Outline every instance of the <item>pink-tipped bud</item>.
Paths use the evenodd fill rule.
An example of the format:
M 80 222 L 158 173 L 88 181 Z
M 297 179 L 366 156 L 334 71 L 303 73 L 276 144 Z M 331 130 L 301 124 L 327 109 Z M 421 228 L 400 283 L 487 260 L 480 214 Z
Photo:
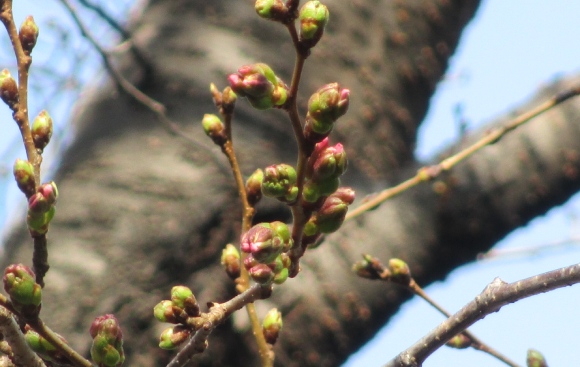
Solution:
M 205 114 L 202 120 L 202 124 L 204 131 L 212 140 L 216 145 L 222 146 L 227 140 L 227 136 L 225 131 L 225 127 L 221 120 L 217 115 L 213 114 Z
M 39 114 L 34 120 L 31 128 L 31 132 L 32 136 L 36 149 L 42 152 L 50 140 L 53 132 L 53 123 L 52 119 L 46 110 L 42 110 Z
M 9 295 L 14 306 L 24 317 L 31 318 L 37 316 L 40 310 L 42 294 L 41 286 L 35 280 L 35 274 L 30 268 L 22 264 L 13 264 L 8 266 L 5 270 L 3 278 L 4 288 Z
M 343 146 L 339 143 L 333 146 L 328 147 L 328 146 L 318 149 L 319 144 L 324 146 L 325 139 L 321 143 L 317 144 L 312 155 L 309 160 L 309 170 L 308 174 L 314 181 L 321 182 L 338 178 L 346 171 L 347 165 L 347 158 Z
M 35 185 L 34 168 L 32 164 L 28 161 L 20 159 L 17 159 L 14 164 L 13 171 L 14 176 L 17 184 L 20 190 L 28 197 L 32 196 L 35 191 Z
M 313 132 L 320 134 L 325 134 L 330 132 L 338 118 L 345 114 L 348 109 L 350 97 L 350 91 L 345 88 L 341 88 L 338 83 L 331 83 L 325 85 L 316 91 L 310 98 L 308 104 L 308 113 L 306 123 Z
M 262 192 L 265 196 L 277 198 L 279 200 L 286 202 L 290 202 L 296 199 L 298 192 L 298 187 L 296 186 L 297 176 L 295 169 L 291 166 L 287 164 L 277 164 L 265 168 L 262 183 Z
M 329 19 L 329 12 L 326 6 L 322 4 L 317 0 L 312 0 L 307 2 L 306 2 L 300 10 L 299 14 L 300 26 L 300 31 L 299 38 L 301 43 L 306 47 L 311 48 L 315 46 L 321 38 L 324 32 L 324 29 Z
M 320 233 L 331 233 L 339 229 L 343 222 L 348 210 L 348 206 L 354 201 L 354 190 L 347 187 L 341 187 L 337 191 L 326 198 L 318 211 L 314 213 L 310 221 L 311 222 L 316 225 L 317 229 Z
M 28 16 L 22 24 L 19 33 L 19 38 L 23 49 L 26 54 L 30 54 L 36 43 L 38 38 L 39 33 L 39 29 L 32 16 Z
M 264 285 L 271 283 L 275 277 L 275 273 L 273 271 L 268 265 L 264 264 L 257 264 L 248 270 L 250 277 L 257 283 Z
M 221 263 L 224 267 L 228 275 L 231 279 L 235 279 L 240 276 L 241 268 L 241 257 L 239 252 L 237 248 L 231 244 L 227 244 L 225 248 L 222 252 L 221 259 Z
M 282 106 L 287 100 L 288 88 L 284 82 L 278 77 L 268 65 L 261 63 L 250 65 L 246 65 L 239 68 L 237 74 L 230 74 L 228 78 L 231 88 L 238 96 L 246 97 L 250 103 L 254 108 L 262 110 L 270 108 Z
M 15 106 L 19 101 L 19 95 L 18 88 L 16 82 L 7 69 L 5 69 L 0 72 L 0 98 L 8 105 L 10 109 L 14 110 Z
M 90 352 L 92 360 L 100 366 L 107 367 L 118 367 L 122 365 L 124 361 L 123 338 L 122 332 L 117 319 L 111 314 L 107 314 L 96 318 L 91 325 L 89 332 L 93 340 Z
M 278 338 L 280 332 L 283 326 L 282 314 L 275 308 L 269 310 L 269 311 L 264 318 L 262 325 L 262 331 L 267 343 L 274 345 Z
M 254 259 L 262 263 L 267 263 L 272 261 L 281 253 L 290 250 L 293 244 L 290 232 L 286 224 L 278 221 L 270 223 L 261 223 L 254 226 L 243 235 L 241 242 L 241 251 L 252 254 Z

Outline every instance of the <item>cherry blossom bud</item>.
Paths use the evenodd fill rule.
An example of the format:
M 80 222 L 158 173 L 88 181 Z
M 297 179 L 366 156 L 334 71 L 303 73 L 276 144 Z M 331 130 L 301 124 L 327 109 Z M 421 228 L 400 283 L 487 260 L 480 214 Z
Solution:
M 276 76 L 272 69 L 268 65 L 261 63 L 257 64 L 242 66 L 236 74 L 230 74 L 228 78 L 231 87 L 234 92 L 240 96 L 246 97 L 250 103 L 254 108 L 262 110 L 281 106 L 287 101 L 288 88 L 284 82 Z
M 187 315 L 192 317 L 199 316 L 199 306 L 195 297 L 192 291 L 188 287 L 180 285 L 181 286 L 174 286 L 171 291 L 171 300 L 174 306 L 178 308 L 183 309 L 187 314 Z
M 52 119 L 46 110 L 42 110 L 39 114 L 34 120 L 31 128 L 31 132 L 34 143 L 36 148 L 42 152 L 50 140 L 53 132 L 53 123 Z
M 19 38 L 23 49 L 26 54 L 30 54 L 35 45 L 36 44 L 39 32 L 39 29 L 32 16 L 28 16 L 25 20 L 21 26 L 19 33 Z
M 227 136 L 225 131 L 225 127 L 221 120 L 217 115 L 213 114 L 205 114 L 202 120 L 202 124 L 204 131 L 212 140 L 216 145 L 222 146 L 227 140 Z
M 17 159 L 14 164 L 13 171 L 14 176 L 17 184 L 20 190 L 28 197 L 33 195 L 35 191 L 35 185 L 34 168 L 32 164 L 28 161 L 20 159 Z
M 225 268 L 226 272 L 231 279 L 235 279 L 239 277 L 241 269 L 240 261 L 241 257 L 239 252 L 237 248 L 231 244 L 227 244 L 225 248 L 222 252 L 221 259 L 221 263 Z
M 27 343 L 33 351 L 41 356 L 45 360 L 57 363 L 58 364 L 65 364 L 68 360 L 59 350 L 46 339 L 33 330 L 27 325 L 25 328 L 26 330 L 24 337 Z M 66 343 L 66 340 L 62 336 L 57 334 L 57 335 L 62 341 Z
M 37 316 L 41 305 L 42 291 L 41 287 L 35 280 L 35 274 L 30 268 L 22 264 L 11 264 L 5 270 L 3 280 L 5 290 L 9 295 L 14 307 L 26 317 L 33 317 Z
M 271 283 L 275 277 L 275 273 L 273 271 L 268 265 L 264 264 L 257 264 L 248 270 L 249 275 L 255 282 L 263 285 Z
M 262 197 L 262 184 L 264 177 L 264 173 L 261 169 L 257 169 L 248 179 L 246 182 L 246 195 L 248 201 L 251 206 L 255 206 L 259 202 Z
M 316 145 L 312 154 L 308 161 L 308 167 L 307 176 L 313 180 L 319 182 L 335 179 L 342 175 L 346 171 L 347 163 L 346 153 L 341 143 L 339 143 L 333 146 L 328 146 L 328 138 L 326 138 Z
M 174 306 L 172 301 L 168 300 L 163 300 L 157 304 L 154 308 L 154 316 L 159 322 L 176 323 L 174 324 L 184 321 L 183 318 L 179 317 L 180 310 L 176 310 Z M 176 316 L 176 311 L 178 311 Z
M 16 82 L 7 69 L 5 69 L 0 72 L 0 98 L 14 111 L 15 106 L 19 101 L 19 97 L 18 88 Z
M 293 243 L 290 232 L 286 224 L 278 221 L 270 223 L 261 223 L 254 226 L 243 235 L 241 242 L 241 250 L 252 255 L 258 262 L 267 263 L 272 261 L 282 252 L 288 251 L 292 247 Z
M 394 258 L 389 260 L 388 267 L 391 274 L 391 280 L 399 284 L 406 286 L 410 283 L 411 279 L 411 273 L 409 267 L 406 262 L 400 259 Z
M 188 339 L 191 333 L 189 329 L 182 325 L 176 325 L 176 326 L 165 329 L 160 336 L 159 348 L 167 350 L 172 350 L 177 348 L 184 342 Z
M 108 314 L 96 318 L 91 325 L 89 332 L 93 340 L 90 351 L 92 360 L 102 367 L 117 367 L 122 365 L 124 361 L 123 340 L 122 332 L 117 319 L 112 314 Z
M 263 320 L 262 327 L 263 334 L 265 338 L 267 343 L 274 345 L 278 338 L 280 332 L 283 326 L 282 314 L 275 307 L 267 313 Z
M 301 43 L 309 48 L 314 47 L 322 37 L 326 25 L 329 19 L 329 12 L 326 6 L 322 4 L 317 0 L 313 0 L 305 3 L 299 12 L 300 30 L 299 38 Z
M 343 222 L 348 210 L 348 206 L 354 201 L 354 190 L 347 187 L 342 187 L 326 198 L 318 211 L 314 213 L 309 221 L 316 225 L 317 229 L 320 233 L 331 233 L 339 229 Z
M 222 94 L 222 99 L 221 106 L 224 114 L 229 114 L 233 113 L 237 99 L 237 96 L 235 92 L 229 86 L 224 89 L 224 90 Z
M 546 360 L 544 356 L 538 351 L 534 349 L 529 349 L 527 353 L 527 357 L 526 364 L 527 362 L 527 367 L 547 367 L 548 365 Z
M 296 199 L 298 192 L 298 188 L 296 185 L 297 175 L 295 169 L 291 166 L 287 164 L 277 164 L 265 168 L 262 184 L 262 192 L 265 196 L 274 197 L 281 201 L 290 202 Z
M 28 205 L 27 223 L 30 231 L 35 235 L 45 234 L 48 230 L 48 225 L 54 216 L 55 212 L 55 206 L 58 195 L 58 191 L 55 183 L 51 181 L 51 182 L 41 185 L 38 189 L 36 193 L 29 198 Z
M 355 263 L 352 268 L 353 272 L 359 277 L 373 280 L 378 279 L 384 279 L 388 276 L 390 276 L 390 274 L 379 261 L 379 260 L 368 254 L 363 254 L 363 259 Z
M 255 5 L 255 10 L 259 16 L 265 19 L 276 21 L 281 21 L 285 20 L 288 16 L 288 9 L 286 5 L 282 0 L 256 0 Z
M 338 83 L 331 83 L 323 86 L 316 91 L 310 98 L 308 104 L 308 113 L 306 123 L 313 132 L 320 134 L 326 134 L 330 132 L 338 118 L 345 114 L 348 109 L 350 92 L 348 89 L 340 87 Z

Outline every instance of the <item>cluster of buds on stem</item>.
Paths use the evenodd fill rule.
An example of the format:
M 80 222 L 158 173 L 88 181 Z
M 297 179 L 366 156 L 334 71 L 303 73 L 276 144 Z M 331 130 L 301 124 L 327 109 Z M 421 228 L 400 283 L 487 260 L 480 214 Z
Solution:
M 247 98 L 250 104 L 255 108 L 261 110 L 283 106 L 286 102 L 289 90 L 287 86 L 274 72 L 269 66 L 263 63 L 257 63 L 250 65 L 246 65 L 239 68 L 237 73 L 228 75 L 228 78 L 231 88 L 237 95 Z
M 310 98 L 308 104 L 308 110 L 304 127 L 304 135 L 307 141 L 313 144 L 321 141 L 329 135 L 333 128 L 337 120 L 347 112 L 349 104 L 350 90 L 343 88 L 337 83 L 331 83 L 323 86 L 316 91 Z
M 3 279 L 4 289 L 7 292 L 14 307 L 24 319 L 33 319 L 37 317 L 41 308 L 42 290 L 40 285 L 35 280 L 35 274 L 30 268 L 22 264 L 12 264 L 5 269 Z
M 92 360 L 100 367 L 117 367 L 122 365 L 125 359 L 123 347 L 123 335 L 117 319 L 111 314 L 107 314 L 96 318 L 91 325 L 89 332 L 93 340 L 90 351 Z
M 273 283 L 280 284 L 284 282 L 288 277 L 290 264 L 290 259 L 286 253 L 293 248 L 293 241 L 287 225 L 278 221 L 268 223 L 261 223 L 254 226 L 243 235 L 241 241 L 241 250 L 249 255 L 244 259 L 244 266 L 248 271 L 251 278 L 258 283 L 264 285 Z
M 30 233 L 34 236 L 45 234 L 48 230 L 48 226 L 54 215 L 56 202 L 58 195 L 58 191 L 55 183 L 51 181 L 51 182 L 44 184 L 39 187 L 34 195 L 30 196 L 28 203 L 27 223 Z
M 298 189 L 296 185 L 297 181 L 297 174 L 294 168 L 287 164 L 277 164 L 266 167 L 264 170 L 261 186 L 262 193 L 266 196 L 275 198 L 283 202 L 292 202 L 297 199 Z
M 53 362 L 58 365 L 62 365 L 67 364 L 68 360 L 63 353 L 52 344 L 49 341 L 26 325 L 24 337 L 27 343 L 33 351 L 39 355 L 42 359 L 46 361 Z M 65 339 L 60 335 L 57 334 L 57 336 L 63 343 L 67 343 Z
M 163 331 L 160 337 L 159 347 L 163 349 L 170 350 L 174 349 L 187 340 L 191 333 L 192 329 L 186 325 L 189 319 L 200 316 L 200 310 L 199 305 L 191 289 L 185 286 L 181 285 L 172 287 L 170 300 L 164 300 L 158 303 L 154 308 L 154 315 L 156 319 L 162 322 L 177 324 Z

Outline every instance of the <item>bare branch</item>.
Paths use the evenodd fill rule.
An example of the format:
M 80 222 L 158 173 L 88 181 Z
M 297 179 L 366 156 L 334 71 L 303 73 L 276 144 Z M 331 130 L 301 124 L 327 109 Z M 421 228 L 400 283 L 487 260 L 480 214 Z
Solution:
M 23 335 L 11 314 L 6 308 L 0 306 L 0 331 L 12 349 L 12 359 L 15 364 L 19 366 L 38 367 L 47 367 L 44 363 L 30 348 L 26 342 Z

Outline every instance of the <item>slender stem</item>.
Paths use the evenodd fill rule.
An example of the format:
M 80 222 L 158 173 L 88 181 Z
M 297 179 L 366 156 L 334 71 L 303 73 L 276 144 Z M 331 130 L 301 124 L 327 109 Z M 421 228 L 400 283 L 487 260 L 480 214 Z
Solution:
M 48 263 L 47 239 L 45 234 L 41 234 L 43 235 L 33 236 L 34 247 L 33 252 L 33 267 L 35 275 L 35 281 L 44 289 L 44 278 L 50 267 Z
M 580 94 L 580 86 L 576 86 L 568 90 L 553 97 L 547 101 L 528 111 L 520 115 L 505 125 L 490 132 L 472 145 L 435 165 L 419 169 L 415 176 L 391 188 L 385 189 L 375 196 L 347 214 L 346 220 L 354 218 L 367 211 L 375 208 L 387 200 L 422 182 L 431 180 L 443 172 L 451 169 L 460 162 L 469 157 L 486 146 L 495 143 L 508 133 L 541 114 L 562 103 Z

